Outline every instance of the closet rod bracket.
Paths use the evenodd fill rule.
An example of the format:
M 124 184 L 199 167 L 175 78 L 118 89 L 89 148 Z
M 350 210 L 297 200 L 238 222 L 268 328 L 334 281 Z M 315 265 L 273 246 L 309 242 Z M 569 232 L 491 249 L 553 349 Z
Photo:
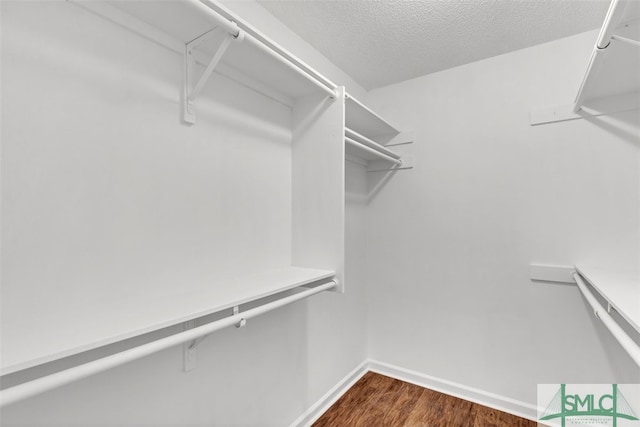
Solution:
M 195 347 L 202 341 L 203 337 L 199 337 L 199 338 L 183 344 L 183 368 L 186 373 L 196 368 L 196 364 L 197 359 L 196 357 L 197 353 Z M 195 320 L 191 320 L 184 323 L 184 331 L 195 328 L 196 324 Z
M 196 48 L 201 45 L 210 40 L 215 36 L 218 27 L 215 27 L 185 44 L 185 50 L 183 62 L 183 111 L 182 118 L 185 123 L 190 124 L 195 124 L 196 120 L 195 109 L 193 103 L 201 92 L 211 76 L 213 72 L 232 42 L 243 42 L 245 34 L 244 31 L 236 27 L 237 31 L 236 35 L 226 32 L 216 51 L 208 63 L 202 75 L 197 80 L 197 53 Z
M 196 368 L 197 355 L 197 348 L 209 335 L 204 335 L 183 344 L 184 371 L 188 372 Z M 195 320 L 191 320 L 184 323 L 184 331 L 197 327 Z M 231 317 L 239 317 L 240 313 L 239 306 L 232 306 L 232 313 Z M 240 328 L 246 325 L 246 318 L 241 318 L 235 325 L 236 328 Z
M 237 328 L 240 328 L 246 325 L 246 319 L 242 318 L 241 318 L 239 322 L 235 324 L 236 329 Z M 240 306 L 234 306 L 233 309 L 233 315 L 235 316 L 240 314 L 239 307 Z

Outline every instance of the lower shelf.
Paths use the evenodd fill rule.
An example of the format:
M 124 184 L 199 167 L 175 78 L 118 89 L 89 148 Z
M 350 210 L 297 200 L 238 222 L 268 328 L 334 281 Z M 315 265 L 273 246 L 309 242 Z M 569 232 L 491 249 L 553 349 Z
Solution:
M 198 289 L 190 288 L 188 292 L 143 296 L 124 295 L 98 306 L 93 305 L 63 313 L 50 313 L 46 316 L 40 314 L 29 317 L 27 312 L 21 319 L 3 319 L 1 354 L 2 366 L 0 374 L 5 375 L 161 329 L 298 287 L 334 277 L 334 271 L 289 267 L 249 276 L 241 277 L 221 283 L 210 283 Z
M 626 272 L 607 271 L 587 266 L 579 265 L 575 268 L 585 280 L 598 291 L 598 292 L 636 331 L 640 332 L 640 279 L 637 273 L 631 272 Z

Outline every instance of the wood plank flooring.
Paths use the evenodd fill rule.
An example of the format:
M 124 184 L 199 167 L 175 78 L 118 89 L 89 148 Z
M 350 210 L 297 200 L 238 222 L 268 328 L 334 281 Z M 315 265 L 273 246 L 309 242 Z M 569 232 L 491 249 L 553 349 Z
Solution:
M 538 423 L 461 399 L 450 396 L 372 372 L 368 372 L 357 382 L 314 423 L 313 427 L 394 427 L 399 426 L 418 427 L 536 427 Z

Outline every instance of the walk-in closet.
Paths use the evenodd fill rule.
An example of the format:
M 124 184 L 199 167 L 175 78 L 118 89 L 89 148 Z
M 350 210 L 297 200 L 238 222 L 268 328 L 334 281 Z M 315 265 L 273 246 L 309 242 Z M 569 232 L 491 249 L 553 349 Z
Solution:
M 0 153 L 1 157 L 0 362 L 0 426 L 17 426 L 446 426 L 459 427 L 588 425 L 596 417 L 605 425 L 632 426 L 640 422 L 640 0 L 0 0 Z

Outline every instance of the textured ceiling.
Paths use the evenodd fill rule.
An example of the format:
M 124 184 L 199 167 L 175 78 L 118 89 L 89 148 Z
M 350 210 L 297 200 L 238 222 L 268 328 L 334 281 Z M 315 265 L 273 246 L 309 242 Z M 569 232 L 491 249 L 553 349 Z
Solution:
M 601 27 L 609 4 L 608 0 L 344 0 L 258 0 L 264 7 L 367 89 L 386 85 L 553 40 Z

